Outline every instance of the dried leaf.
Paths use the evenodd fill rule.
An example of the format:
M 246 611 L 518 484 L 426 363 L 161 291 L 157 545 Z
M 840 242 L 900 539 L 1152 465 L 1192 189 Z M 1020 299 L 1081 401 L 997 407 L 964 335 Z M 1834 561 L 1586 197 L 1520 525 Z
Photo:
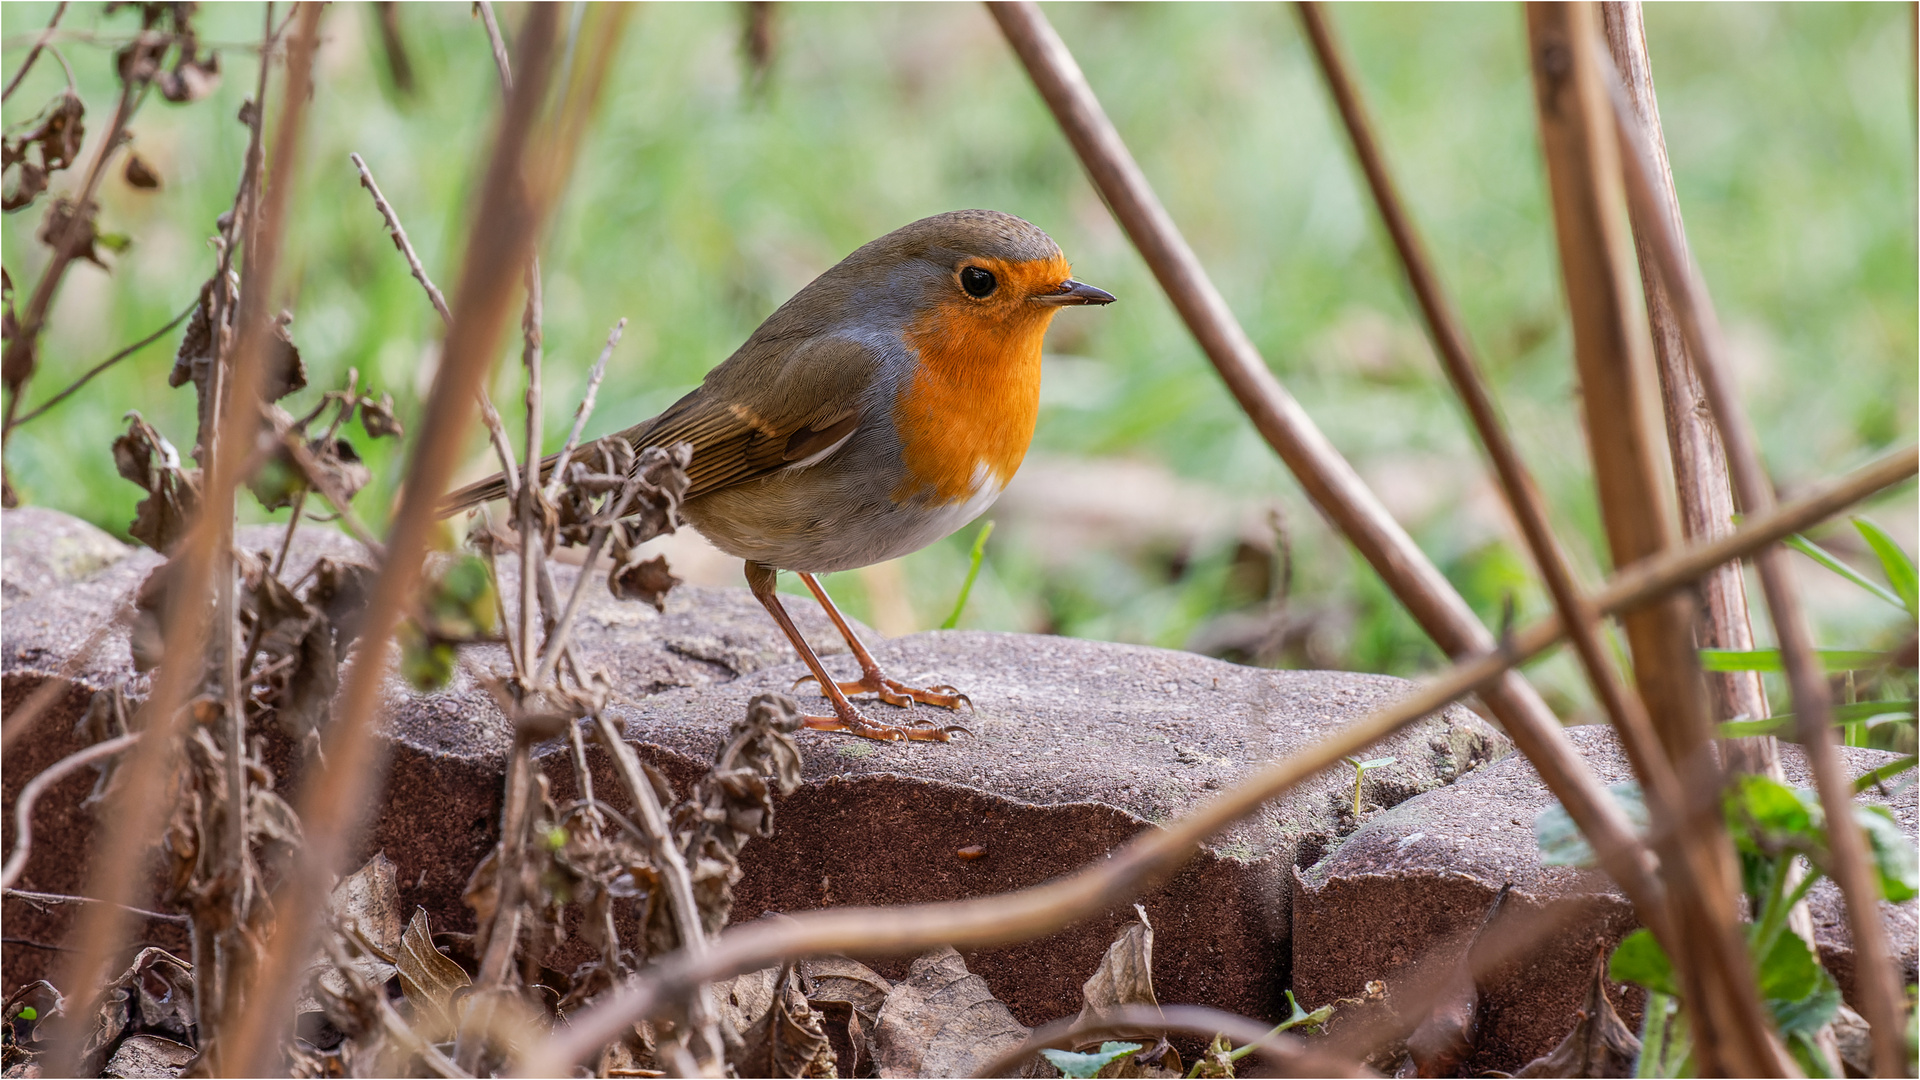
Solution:
M 1233 1050 L 1231 1043 L 1224 1034 L 1217 1034 L 1205 1050 L 1200 1060 L 1192 1069 L 1192 1076 L 1206 1080 L 1231 1080 L 1236 1076 L 1234 1061 L 1230 1056 Z
M 97 231 L 95 216 L 98 208 L 90 203 L 78 205 L 63 196 L 55 199 L 48 209 L 38 238 L 50 247 L 67 251 L 72 258 L 84 259 L 104 269 L 112 269 L 101 258 L 95 246 L 103 239 Z
M 376 571 L 367 564 L 323 557 L 316 561 L 312 572 L 313 583 L 308 589 L 306 603 L 324 615 L 335 636 L 334 647 L 337 654 L 343 651 L 357 634 L 360 617 L 366 606 Z
M 51 983 L 39 980 L 20 986 L 6 998 L 4 1010 L 4 1039 L 0 1039 L 0 1068 L 9 1070 L 38 1056 L 45 1048 L 42 1043 L 42 1034 L 52 1036 L 56 1026 L 47 1022 L 64 1012 L 65 1000 Z
M 155 74 L 154 81 L 168 102 L 183 103 L 201 100 L 213 93 L 220 83 L 220 67 L 217 53 L 210 53 L 203 58 L 194 55 L 191 38 L 182 48 L 182 58 L 171 71 Z
M 84 103 L 70 92 L 63 92 L 50 102 L 28 127 L 17 135 L 0 141 L 0 158 L 6 173 L 4 192 L 0 194 L 0 209 L 10 212 L 27 206 L 45 189 L 52 173 L 69 168 L 78 155 L 84 140 Z
M 758 1021 L 742 1033 L 743 1045 L 737 1057 L 729 1054 L 729 1063 L 739 1076 L 791 1078 L 835 1076 L 835 1059 L 829 1040 L 805 998 L 793 984 L 793 976 L 789 973 Z
M 420 1019 L 418 1027 L 431 1037 L 455 1031 L 457 1018 L 454 1012 L 454 994 L 472 984 L 467 972 L 433 946 L 427 913 L 423 907 L 418 909 L 403 934 L 396 964 L 403 992 Z
M 270 403 L 307 387 L 307 372 L 298 348 L 293 342 L 289 328 L 292 320 L 291 313 L 282 311 L 276 322 L 270 343 L 269 362 L 265 384 L 261 387 L 262 399 Z M 352 460 L 358 461 L 357 454 Z
M 198 507 L 199 470 L 182 470 L 178 450 L 136 412 L 130 412 L 128 432 L 115 440 L 111 447 L 119 474 L 150 493 L 136 507 L 136 516 L 128 532 L 157 551 L 166 551 L 184 535 Z
M 121 1041 L 101 1075 L 110 1078 L 151 1078 L 180 1076 L 198 1056 L 198 1051 L 190 1046 L 155 1035 L 138 1034 Z
M 1588 1078 L 1633 1076 L 1642 1043 L 1619 1018 L 1607 994 L 1607 971 L 1606 954 L 1603 948 L 1597 953 L 1593 976 L 1586 999 L 1577 1014 L 1575 1026 L 1555 1049 L 1527 1064 L 1515 1075 L 1521 1077 Z
M 961 956 L 949 947 L 914 960 L 907 978 L 896 984 L 881 1011 L 874 1035 L 875 1060 L 881 1077 L 966 1076 L 995 1057 L 1025 1041 L 1029 1032 L 993 994 L 979 976 L 969 973 Z
M 889 981 L 862 963 L 843 956 L 831 955 L 801 961 L 800 970 L 810 987 L 807 993 L 810 1002 L 845 1001 L 861 1011 L 876 1015 L 893 987 Z
M 642 561 L 630 552 L 625 560 L 617 562 L 608 577 L 608 589 L 616 599 L 639 600 L 652 604 L 658 611 L 664 611 L 664 598 L 668 592 L 683 581 L 671 573 L 664 555 Z
M 144 948 L 126 971 L 106 987 L 96 1013 L 94 1025 L 83 1044 L 81 1075 L 99 1075 L 113 1046 L 125 1034 L 156 1034 L 191 1043 L 194 1026 L 193 983 L 192 966 L 157 947 Z
M 674 827 L 688 856 L 695 896 L 708 932 L 716 933 L 726 925 L 732 902 L 731 884 L 739 878 L 738 852 L 750 838 L 772 836 L 774 809 L 768 775 L 784 795 L 800 785 L 801 757 L 793 736 L 803 722 L 797 703 L 783 694 L 762 694 L 751 700 L 745 717 L 732 725 L 729 740 L 721 747 L 708 774 L 700 780 L 692 796 L 674 811 Z
M 356 958 L 353 965 L 374 987 L 383 984 L 397 971 L 390 960 L 396 959 L 402 947 L 403 926 L 395 865 L 380 851 L 353 874 L 341 880 L 330 895 L 329 910 L 331 922 L 385 955 Z M 323 968 L 322 983 L 339 994 L 347 993 L 346 980 L 322 957 L 314 966 Z
M 773 1004 L 777 984 L 782 973 L 779 967 L 771 967 L 739 975 L 710 985 L 708 991 L 716 1015 L 730 1025 L 735 1033 L 743 1034 L 757 1024 Z
M 1083 1007 L 1076 1023 L 1093 1023 L 1124 1006 L 1137 1005 L 1159 1009 L 1151 981 L 1153 930 L 1142 905 L 1135 904 L 1138 922 L 1127 925 L 1110 946 L 1097 970 L 1083 985 Z M 1153 1027 L 1105 1028 L 1102 1035 L 1124 1038 L 1160 1039 L 1164 1031 Z
M 129 152 L 123 175 L 127 183 L 134 188 L 144 190 L 156 190 L 162 187 L 161 179 L 138 153 Z
M 364 430 L 371 438 L 404 437 L 404 427 L 395 414 L 392 394 L 383 392 L 377 402 L 370 396 L 361 397 L 359 404 L 360 420 Z

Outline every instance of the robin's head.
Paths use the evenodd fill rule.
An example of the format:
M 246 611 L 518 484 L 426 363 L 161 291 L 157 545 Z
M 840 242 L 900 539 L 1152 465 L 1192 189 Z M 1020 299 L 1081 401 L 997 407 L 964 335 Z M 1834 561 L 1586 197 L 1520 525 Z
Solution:
M 929 316 L 977 331 L 1030 332 L 1036 327 L 1042 329 L 1062 306 L 1111 304 L 1113 295 L 1072 279 L 1070 265 L 1054 241 L 1043 230 L 1017 217 L 992 210 L 960 210 L 919 220 L 871 243 L 849 256 L 841 266 L 857 270 L 866 284 L 892 294 L 881 306 L 898 309 L 902 300 L 913 316 L 908 322 L 922 322 Z

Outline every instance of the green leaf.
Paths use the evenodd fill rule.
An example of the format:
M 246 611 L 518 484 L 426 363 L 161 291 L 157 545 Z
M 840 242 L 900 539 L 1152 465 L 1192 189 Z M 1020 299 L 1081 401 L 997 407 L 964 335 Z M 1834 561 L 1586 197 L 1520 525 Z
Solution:
M 1388 766 L 1396 763 L 1397 757 L 1383 757 L 1356 763 L 1355 768 L 1362 770 L 1366 770 Z
M 1093 1078 L 1108 1064 L 1140 1049 L 1140 1044 L 1121 1042 L 1103 1042 L 1098 1052 L 1080 1053 L 1051 1049 L 1042 1049 L 1041 1054 L 1067 1077 L 1076 1078 Z
M 1738 672 L 1745 671 L 1778 672 L 1782 670 L 1782 661 L 1778 649 L 1738 650 L 1701 649 L 1700 659 L 1703 670 L 1710 672 Z M 1814 652 L 1826 672 L 1839 672 L 1873 667 L 1881 661 L 1882 653 L 1869 650 L 1821 649 Z
M 1758 965 L 1757 982 L 1762 997 L 1795 1003 L 1815 991 L 1822 969 L 1804 941 L 1796 933 L 1786 932 L 1775 936 L 1773 944 Z
M 1885 587 L 1869 579 L 1851 566 L 1798 533 L 1783 542 L 1807 555 L 1819 564 L 1892 605 L 1898 607 L 1903 606 L 1901 598 Z
M 21 1018 L 30 1021 L 38 1019 L 37 1009 L 32 1006 L 23 1006 L 17 1015 Z
M 1816 1031 L 1830 1021 L 1837 1011 L 1841 998 L 1836 984 L 1800 937 L 1789 931 L 1777 935 L 1765 958 L 1758 964 L 1757 981 L 1759 990 L 1782 1036 Z
M 483 637 L 496 631 L 497 611 L 492 574 L 485 560 L 475 555 L 463 554 L 452 557 L 435 573 L 431 573 L 423 593 L 424 621 L 431 637 L 453 641 L 465 641 Z
M 1920 575 L 1916 571 L 1915 562 L 1894 539 L 1872 522 L 1864 518 L 1854 517 L 1853 522 L 1879 557 L 1883 570 L 1910 618 L 1920 620 Z
M 1865 722 L 1870 725 L 1886 718 L 1907 718 L 1915 716 L 1916 702 L 1895 700 L 1836 704 L 1831 707 L 1832 721 L 1835 725 Z M 1761 735 L 1776 735 L 1792 739 L 1796 716 L 1792 712 L 1760 720 L 1737 720 L 1720 723 L 1717 729 L 1717 738 L 1734 738 Z
M 1857 794 L 1867 790 L 1894 776 L 1920 765 L 1920 757 L 1908 755 L 1877 767 L 1855 779 L 1852 786 L 1853 792 Z
M 1866 832 L 1873 855 L 1883 897 L 1899 904 L 1920 894 L 1920 858 L 1903 834 L 1889 810 L 1883 806 L 1856 806 L 1854 810 L 1855 819 Z
M 1767 777 L 1749 774 L 1739 777 L 1728 792 L 1725 805 L 1729 831 L 1742 851 L 1754 852 L 1782 847 L 1805 848 L 1824 845 L 1824 820 L 1817 797 L 1811 792 L 1794 789 Z
M 1655 993 L 1678 996 L 1679 991 L 1672 966 L 1664 950 L 1650 932 L 1643 928 L 1630 933 L 1616 948 L 1609 962 L 1609 977 L 1618 982 L 1633 982 Z
M 994 528 L 994 521 L 987 520 L 977 534 L 970 552 L 970 566 L 952 612 L 941 624 L 940 629 L 955 629 L 967 602 L 983 561 L 985 545 Z
M 1564 807 L 1556 802 L 1536 815 L 1533 825 L 1542 865 L 1593 866 L 1596 861 L 1595 854 Z M 1650 818 L 1638 783 L 1627 782 L 1610 786 L 1609 791 L 1619 800 L 1626 815 L 1637 831 L 1645 831 Z

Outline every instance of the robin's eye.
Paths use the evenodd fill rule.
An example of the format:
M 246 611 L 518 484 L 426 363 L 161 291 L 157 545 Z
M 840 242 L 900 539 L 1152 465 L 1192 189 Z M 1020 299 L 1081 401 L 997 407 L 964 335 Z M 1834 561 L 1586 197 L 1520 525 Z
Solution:
M 995 290 L 997 283 L 995 276 L 990 272 L 979 267 L 969 266 L 960 271 L 960 281 L 964 290 L 971 296 L 977 298 L 985 298 Z

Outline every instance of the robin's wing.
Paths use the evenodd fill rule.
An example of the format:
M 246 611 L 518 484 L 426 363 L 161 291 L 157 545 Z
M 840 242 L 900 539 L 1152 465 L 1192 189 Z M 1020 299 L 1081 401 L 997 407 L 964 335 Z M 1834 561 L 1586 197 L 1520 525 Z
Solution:
M 693 444 L 688 497 L 696 497 L 795 466 L 812 464 L 844 444 L 858 426 L 880 359 L 864 345 L 841 338 L 816 338 L 788 348 L 754 342 L 758 356 L 744 350 L 710 373 L 704 384 L 634 433 L 635 446 L 668 446 L 684 441 Z

